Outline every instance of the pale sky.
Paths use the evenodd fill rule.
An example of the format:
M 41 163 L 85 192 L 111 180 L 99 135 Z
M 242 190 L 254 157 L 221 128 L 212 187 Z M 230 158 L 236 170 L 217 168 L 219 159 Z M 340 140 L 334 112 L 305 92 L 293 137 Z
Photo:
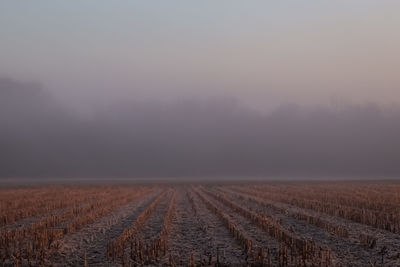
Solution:
M 341 0 L 335 1 L 169 1 L 162 2 L 146 1 L 25 1 L 3 0 L 0 4 L 0 75 L 19 80 L 38 81 L 66 102 L 71 104 L 100 103 L 123 99 L 155 99 L 159 101 L 172 99 L 222 97 L 234 98 L 251 107 L 270 109 L 283 103 L 310 104 L 329 104 L 337 102 L 356 103 L 374 102 L 383 105 L 400 104 L 400 1 Z

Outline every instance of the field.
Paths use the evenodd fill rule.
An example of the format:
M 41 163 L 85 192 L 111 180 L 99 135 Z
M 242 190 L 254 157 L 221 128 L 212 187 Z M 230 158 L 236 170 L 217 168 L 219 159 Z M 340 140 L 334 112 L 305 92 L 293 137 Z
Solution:
M 0 187 L 0 265 L 5 266 L 231 266 L 400 266 L 400 184 L 393 182 L 291 182 L 238 183 L 148 184 L 104 185 L 13 187 Z

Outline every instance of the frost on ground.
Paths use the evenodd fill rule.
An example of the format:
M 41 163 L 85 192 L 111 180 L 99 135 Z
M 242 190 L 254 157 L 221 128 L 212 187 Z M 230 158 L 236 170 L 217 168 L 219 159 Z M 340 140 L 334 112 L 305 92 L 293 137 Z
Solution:
M 136 218 L 156 197 L 161 191 L 157 189 L 156 191 L 136 201 L 134 201 L 122 207 L 118 210 L 109 215 L 102 218 L 93 224 L 89 225 L 77 232 L 67 236 L 62 240 L 58 256 L 56 260 L 59 266 L 64 265 L 70 266 L 82 264 L 84 263 L 85 251 L 87 263 L 93 266 L 98 266 L 106 261 L 107 240 L 109 240 L 117 237 L 125 230 L 131 227 Z
M 0 229 L 0 265 L 9 266 L 192 266 L 400 266 L 400 236 L 396 219 L 400 217 L 400 185 L 396 184 L 365 185 L 361 183 L 352 185 L 305 184 L 274 184 L 253 185 L 207 184 L 200 185 L 186 184 L 172 184 L 108 188 L 100 187 L 93 189 L 93 198 L 81 197 L 82 201 L 62 202 L 64 209 L 54 208 L 35 217 L 28 217 L 5 224 Z M 64 226 L 82 217 L 85 223 L 75 229 Z M 379 219 L 387 221 L 387 227 L 375 221 L 374 214 L 380 214 Z M 356 211 L 362 210 L 362 214 L 343 213 L 351 207 Z M 328 205 L 333 209 L 327 211 L 320 208 Z M 365 223 L 359 223 L 360 216 L 364 216 Z M 93 220 L 86 220 L 86 215 L 92 216 Z M 58 232 L 71 228 L 70 232 Z M 323 194 L 329 194 L 334 197 L 328 198 Z M 85 212 L 88 205 L 90 213 Z

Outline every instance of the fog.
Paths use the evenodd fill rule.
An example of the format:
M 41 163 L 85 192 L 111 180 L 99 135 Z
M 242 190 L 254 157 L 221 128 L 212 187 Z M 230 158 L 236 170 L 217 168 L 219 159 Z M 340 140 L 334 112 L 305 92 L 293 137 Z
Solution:
M 107 105 L 111 101 L 174 101 L 178 98 L 202 99 L 231 97 L 254 109 L 270 111 L 285 103 L 295 103 L 299 105 L 328 105 L 332 102 L 343 101 L 359 105 L 371 102 L 386 106 L 400 105 L 400 76 L 397 72 L 400 68 L 400 35 L 397 31 L 400 27 L 400 2 L 395 0 L 376 1 L 372 0 L 341 0 L 322 2 L 305 0 L 300 2 L 274 2 L 210 1 L 192 2 L 176 1 L 165 3 L 139 2 L 135 1 L 122 3 L 98 0 L 57 2 L 50 0 L 20 2 L 11 0 L 2 0 L 0 4 L 0 74 L 20 80 L 32 80 L 40 82 L 63 104 L 89 112 L 87 105 Z
M 397 177 L 400 173 L 400 75 L 399 1 L 354 0 L 283 2 L 201 1 L 195 3 L 182 1 L 159 3 L 134 1 L 125 3 L 97 0 L 58 2 L 49 0 L 23 1 L 2 0 L 0 8 L 0 177 L 130 178 L 135 177 L 323 177 L 374 178 Z
M 43 88 L 40 84 L 20 81 L 3 76 L 0 80 L 0 177 L 124 177 L 290 177 L 368 177 L 379 178 L 394 177 L 400 175 L 400 110 L 396 108 L 383 108 L 375 104 L 322 106 L 301 106 L 294 104 L 286 104 L 268 112 L 254 111 L 232 98 L 185 98 L 168 101 L 119 101 L 93 107 L 90 115 L 75 112 L 72 105 L 61 105 L 48 88 Z

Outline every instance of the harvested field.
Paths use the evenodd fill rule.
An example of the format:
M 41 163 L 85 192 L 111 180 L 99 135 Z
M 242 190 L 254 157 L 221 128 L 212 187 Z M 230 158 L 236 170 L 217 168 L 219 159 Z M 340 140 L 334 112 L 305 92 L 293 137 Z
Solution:
M 304 182 L 264 183 L 181 184 L 90 186 L 46 186 L 31 188 L 0 188 L 0 265 L 5 266 L 400 266 L 400 184 L 393 182 Z

